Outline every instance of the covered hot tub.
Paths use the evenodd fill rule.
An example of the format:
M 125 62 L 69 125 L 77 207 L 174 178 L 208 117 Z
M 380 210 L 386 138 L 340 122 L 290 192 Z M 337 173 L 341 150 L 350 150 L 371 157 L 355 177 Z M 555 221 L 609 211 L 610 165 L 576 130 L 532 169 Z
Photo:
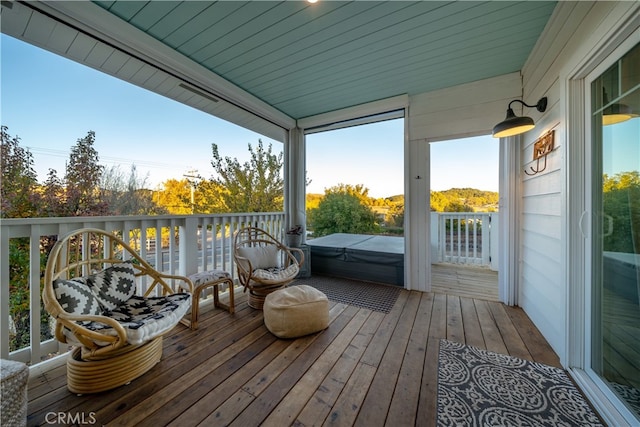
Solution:
M 404 237 L 337 233 L 330 235 L 308 240 L 306 243 L 310 246 L 312 273 L 404 286 Z

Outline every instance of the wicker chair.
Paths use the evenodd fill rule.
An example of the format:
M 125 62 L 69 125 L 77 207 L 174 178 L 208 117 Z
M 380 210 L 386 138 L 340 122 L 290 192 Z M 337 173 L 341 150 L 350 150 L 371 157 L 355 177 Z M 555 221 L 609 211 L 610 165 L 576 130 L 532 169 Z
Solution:
M 247 227 L 237 231 L 234 240 L 234 258 L 238 273 L 239 282 L 244 287 L 244 291 L 249 290 L 248 306 L 259 310 L 263 308 L 265 298 L 268 294 L 285 287 L 296 278 L 304 261 L 304 252 L 298 248 L 290 248 L 286 246 L 264 230 L 256 227 Z
M 176 291 L 181 287 L 192 291 L 193 285 L 187 277 L 159 273 L 125 242 L 112 233 L 97 229 L 84 228 L 70 232 L 58 240 L 50 252 L 45 272 L 43 298 L 45 308 L 55 321 L 55 338 L 61 342 L 75 345 L 67 360 L 67 387 L 72 392 L 80 394 L 101 392 L 126 384 L 148 371 L 160 360 L 162 353 L 162 335 L 178 324 L 191 307 L 191 293 Z M 138 291 L 144 287 L 146 291 Z

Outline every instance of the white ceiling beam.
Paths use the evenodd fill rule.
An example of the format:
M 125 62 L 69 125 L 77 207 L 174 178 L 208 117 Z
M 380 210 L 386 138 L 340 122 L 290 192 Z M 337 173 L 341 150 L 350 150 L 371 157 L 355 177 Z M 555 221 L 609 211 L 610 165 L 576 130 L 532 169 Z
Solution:
M 409 96 L 406 94 L 396 96 L 375 101 L 342 109 L 307 117 L 298 120 L 297 124 L 299 128 L 304 129 L 323 128 L 343 122 L 348 122 L 365 117 L 378 115 L 382 113 L 405 109 L 409 104 Z

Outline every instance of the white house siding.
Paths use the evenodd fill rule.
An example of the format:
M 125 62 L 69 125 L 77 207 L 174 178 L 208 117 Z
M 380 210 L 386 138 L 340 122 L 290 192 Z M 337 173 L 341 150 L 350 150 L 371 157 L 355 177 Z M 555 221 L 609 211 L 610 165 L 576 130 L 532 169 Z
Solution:
M 591 54 L 614 29 L 621 19 L 638 5 L 634 2 L 559 2 L 552 17 L 522 71 L 524 101 L 531 104 L 544 96 L 548 96 L 549 104 L 546 112 L 542 115 L 534 109 L 527 109 L 527 113 L 538 123 L 535 129 L 523 135 L 521 143 L 521 205 L 519 247 L 520 263 L 518 290 L 518 303 L 533 321 L 565 364 L 567 359 L 567 327 L 568 307 L 567 302 L 568 286 L 566 282 L 568 251 L 565 226 L 568 220 L 577 222 L 578 218 L 566 218 L 567 194 L 567 150 L 584 150 L 584 140 L 567 140 L 566 112 L 568 108 L 566 97 L 566 73 Z M 532 177 L 523 173 L 536 163 L 531 161 L 534 141 L 550 129 L 555 130 L 555 149 L 548 157 L 546 170 Z
M 430 218 L 429 199 L 429 143 L 449 139 L 486 134 L 490 134 L 494 125 L 504 119 L 508 102 L 522 95 L 522 80 L 519 71 L 510 74 L 436 91 L 411 96 L 407 126 L 409 145 L 407 152 L 408 178 L 408 192 L 409 196 L 407 234 L 421 238 L 411 239 L 409 264 L 411 268 L 408 275 L 410 289 L 430 291 L 430 260 L 428 251 Z M 496 164 L 487 167 L 498 167 Z
M 436 91 L 410 96 L 410 118 L 409 127 L 410 141 L 425 140 L 431 142 L 491 133 L 493 126 L 498 122 L 504 119 L 508 102 L 513 99 L 522 96 L 522 81 L 519 71 L 507 75 L 491 78 Z

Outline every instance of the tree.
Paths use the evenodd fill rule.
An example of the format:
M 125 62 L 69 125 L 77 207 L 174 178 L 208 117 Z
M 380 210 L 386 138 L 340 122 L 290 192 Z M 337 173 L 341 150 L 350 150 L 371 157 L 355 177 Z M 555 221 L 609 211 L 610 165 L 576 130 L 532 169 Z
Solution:
M 105 169 L 101 177 L 101 197 L 108 209 L 109 215 L 149 215 L 166 213 L 166 210 L 159 207 L 153 202 L 153 191 L 145 189 L 148 174 L 144 177 L 139 177 L 136 166 L 132 164 L 128 177 L 121 172 L 119 167 L 115 166 Z
M 307 193 L 306 196 L 306 209 L 309 210 L 313 209 L 318 207 L 320 203 L 324 196 L 323 194 L 319 194 Z
M 353 185 L 341 183 L 336 185 L 325 190 L 325 195 L 337 193 L 338 194 L 348 194 L 358 198 L 362 203 L 367 205 L 371 205 L 373 201 L 368 195 L 369 189 L 362 184 Z
M 404 203 L 398 202 L 390 203 L 390 207 L 389 211 L 387 215 L 388 217 L 386 220 L 388 224 L 394 227 L 404 227 Z
M 85 137 L 77 140 L 77 144 L 71 149 L 70 157 L 66 169 L 65 181 L 66 187 L 66 204 L 68 208 L 68 216 L 87 216 L 104 215 L 107 211 L 107 206 L 100 198 L 99 186 L 102 174 L 104 170 L 104 166 L 100 165 L 98 153 L 93 146 L 95 142 L 95 131 L 89 131 Z
M 431 191 L 430 198 L 430 206 L 432 211 L 440 212 L 444 212 L 449 202 L 447 198 L 441 192 L 437 191 Z
M 473 208 L 465 203 L 457 200 L 454 200 L 449 202 L 446 206 L 444 210 L 446 212 L 473 212 Z
M 220 191 L 220 196 L 224 205 L 226 212 L 266 212 L 283 211 L 283 195 L 284 183 L 282 171 L 283 167 L 283 153 L 273 154 L 272 147 L 269 143 L 268 150 L 264 149 L 263 142 L 259 140 L 256 149 L 249 143 L 250 160 L 242 164 L 236 159 L 220 156 L 217 144 L 212 144 L 212 151 L 213 159 L 211 163 L 217 175 L 210 181 L 226 191 Z
M 1 126 L 0 131 L 1 156 L 0 160 L 1 166 L 0 199 L 0 217 L 7 218 L 26 218 L 35 216 L 37 201 L 37 175 L 33 167 L 33 156 L 31 152 L 21 147 L 19 138 L 9 136 L 7 126 Z
M 315 237 L 336 233 L 376 233 L 379 229 L 374 212 L 366 205 L 358 195 L 346 191 L 344 192 L 327 192 L 325 196 L 320 202 L 317 208 L 309 210 L 308 220 L 310 229 L 312 229 Z
M 20 138 L 9 136 L 7 126 L 1 126 L 0 131 L 1 154 L 0 161 L 1 165 L 0 186 L 0 216 L 6 218 L 26 218 L 35 216 L 39 205 L 39 196 L 37 182 L 37 175 L 33 167 L 33 155 L 28 151 L 20 146 Z M 29 260 L 31 246 L 28 238 L 11 238 L 9 242 L 9 313 L 16 327 L 16 335 L 10 338 L 10 350 L 22 348 L 29 345 L 30 341 L 29 330 L 30 312 L 29 308 L 30 300 L 30 283 L 31 277 Z M 41 252 L 40 261 L 40 271 L 44 271 L 45 256 L 46 252 Z M 46 339 L 50 337 L 48 328 L 42 328 L 42 338 Z
M 42 187 L 41 203 L 38 210 L 38 216 L 45 217 L 63 216 L 62 213 L 66 211 L 65 202 L 65 189 L 63 183 L 59 178 L 55 169 L 49 169 L 47 179 Z
M 171 214 L 177 215 L 192 214 L 192 207 L 190 201 L 190 193 L 191 191 L 190 184 L 187 179 L 178 180 L 174 179 L 169 179 L 163 183 L 163 189 L 157 193 L 156 203 L 161 207 Z
M 194 208 L 196 213 L 221 213 L 225 212 L 225 205 L 223 195 L 227 190 L 219 186 L 217 183 L 210 180 L 202 180 L 197 185 L 195 189 L 194 200 Z
M 611 176 L 603 175 L 603 223 L 603 249 L 606 251 L 632 253 L 640 253 L 640 171 L 629 171 Z M 605 231 L 609 224 L 614 227 L 614 232 L 609 234 Z

